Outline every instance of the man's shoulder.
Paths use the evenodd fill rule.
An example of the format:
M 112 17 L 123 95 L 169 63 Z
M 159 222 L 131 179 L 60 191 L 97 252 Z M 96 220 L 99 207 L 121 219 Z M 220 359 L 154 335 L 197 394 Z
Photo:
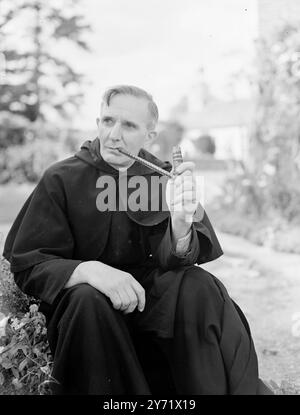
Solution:
M 75 156 L 71 156 L 64 159 L 58 161 L 54 163 L 47 167 L 47 168 L 44 172 L 44 176 L 46 177 L 61 176 L 66 176 L 71 175 L 76 171 L 81 170 L 86 165 L 82 161 Z
M 89 168 L 87 164 L 82 162 L 80 159 L 75 156 L 71 156 L 64 159 L 58 161 L 52 164 L 46 168 L 41 178 L 41 180 L 46 186 L 51 185 L 59 186 L 61 185 L 63 186 L 69 183 L 75 181 L 78 176 L 82 175 L 85 168 Z

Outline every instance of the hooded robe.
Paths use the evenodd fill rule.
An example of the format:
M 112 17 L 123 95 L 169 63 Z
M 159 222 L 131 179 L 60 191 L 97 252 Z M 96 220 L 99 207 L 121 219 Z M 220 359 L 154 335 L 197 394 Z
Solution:
M 151 178 L 160 175 L 149 168 L 137 162 L 130 166 L 125 177 L 104 161 L 100 153 L 100 142 L 97 137 L 94 141 L 86 141 L 75 155 L 52 165 L 48 168 L 20 211 L 6 239 L 3 255 L 10 263 L 16 282 L 22 291 L 41 300 L 41 308 L 50 319 L 53 312 L 66 290 L 64 286 L 77 266 L 84 261 L 98 260 L 114 267 L 131 273 L 146 290 L 146 305 L 143 314 L 136 311 L 131 313 L 137 329 L 141 332 L 153 335 L 158 339 L 172 340 L 176 326 L 176 313 L 181 287 L 186 271 L 192 267 L 216 259 L 223 253 L 213 228 L 204 210 L 199 205 L 194 217 L 190 247 L 186 255 L 177 255 L 173 248 L 170 215 L 164 200 L 166 180 L 158 187 L 151 187 Z M 228 360 L 229 380 L 224 390 L 230 393 L 254 393 L 257 387 L 257 361 L 249 327 L 245 317 L 239 308 L 230 298 L 225 288 L 219 280 L 211 276 L 226 306 L 223 310 L 222 325 L 223 358 Z M 128 194 L 120 193 L 120 184 L 122 180 L 127 183 L 134 176 L 144 177 L 148 185 L 139 190 L 147 193 L 147 208 L 143 210 L 135 210 L 125 203 L 136 189 L 126 187 Z M 115 183 L 116 201 L 115 209 L 100 211 L 96 200 L 103 189 L 99 184 L 104 176 L 112 177 Z M 242 327 L 243 333 L 250 345 L 249 350 L 237 352 L 234 342 L 233 327 L 237 321 Z M 141 148 L 139 156 L 169 171 L 173 168 L 169 163 L 161 161 L 145 150 Z M 149 208 L 151 204 L 160 207 L 154 211 Z M 239 365 L 244 368 L 242 377 L 239 371 Z M 247 372 L 252 380 L 247 382 Z M 53 340 L 49 339 L 50 347 Z

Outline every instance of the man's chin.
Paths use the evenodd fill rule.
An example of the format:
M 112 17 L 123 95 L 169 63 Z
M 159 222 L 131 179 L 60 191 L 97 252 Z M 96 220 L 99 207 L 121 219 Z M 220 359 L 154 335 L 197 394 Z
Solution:
M 102 156 L 105 161 L 109 164 L 116 169 L 125 169 L 129 167 L 132 163 L 131 164 L 131 160 L 125 160 L 123 155 L 118 156 L 120 155 L 107 154 L 103 154 Z

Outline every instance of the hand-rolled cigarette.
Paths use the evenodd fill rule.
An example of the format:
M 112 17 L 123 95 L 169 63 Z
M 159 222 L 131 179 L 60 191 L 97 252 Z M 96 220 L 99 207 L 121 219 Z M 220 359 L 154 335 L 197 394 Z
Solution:
M 172 179 L 174 178 L 173 174 L 144 159 L 140 157 L 129 152 L 123 148 L 121 147 L 117 148 L 117 150 L 121 153 L 137 161 L 143 165 L 163 175 L 165 175 Z

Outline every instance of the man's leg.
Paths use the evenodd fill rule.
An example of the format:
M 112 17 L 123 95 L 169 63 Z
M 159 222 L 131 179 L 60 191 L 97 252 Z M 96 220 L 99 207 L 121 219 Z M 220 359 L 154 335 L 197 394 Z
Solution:
M 152 394 L 176 394 L 176 391 L 170 370 L 169 363 L 165 357 L 163 352 L 153 337 L 152 333 L 141 333 L 137 331 L 131 331 L 131 336 L 134 343 L 137 354 Z
M 87 284 L 80 284 L 63 291 L 55 303 L 53 312 L 50 316 L 46 314 L 49 344 L 54 357 L 53 377 L 59 381 L 59 385 L 53 384 L 53 392 L 59 394 L 150 394 L 150 390 L 137 357 L 126 323 L 121 312 L 114 309 L 106 296 Z
M 239 313 L 234 305 L 222 283 L 213 276 L 201 268 L 195 266 L 187 269 L 182 282 L 178 299 L 175 321 L 174 337 L 170 339 L 156 339 L 169 362 L 175 385 L 178 394 L 256 394 L 259 385 L 257 359 L 251 335 L 247 328 L 243 323 Z

